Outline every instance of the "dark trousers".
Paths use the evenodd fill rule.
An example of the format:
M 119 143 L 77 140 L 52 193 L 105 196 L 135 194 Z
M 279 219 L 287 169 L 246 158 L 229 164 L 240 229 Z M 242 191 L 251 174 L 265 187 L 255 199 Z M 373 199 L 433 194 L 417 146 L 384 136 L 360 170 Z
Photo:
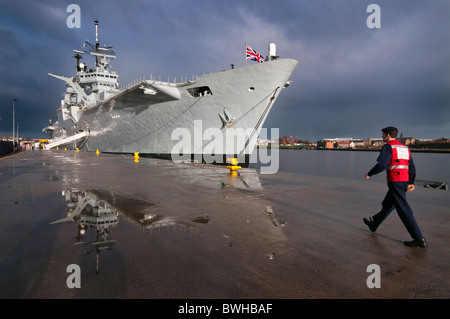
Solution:
M 413 239 L 422 239 L 423 236 L 419 227 L 416 221 L 411 208 L 406 199 L 406 194 L 408 183 L 406 182 L 388 182 L 388 187 L 389 189 L 382 203 L 382 207 L 381 211 L 372 217 L 373 221 L 379 226 L 385 219 L 395 208 L 401 220 L 406 228 Z

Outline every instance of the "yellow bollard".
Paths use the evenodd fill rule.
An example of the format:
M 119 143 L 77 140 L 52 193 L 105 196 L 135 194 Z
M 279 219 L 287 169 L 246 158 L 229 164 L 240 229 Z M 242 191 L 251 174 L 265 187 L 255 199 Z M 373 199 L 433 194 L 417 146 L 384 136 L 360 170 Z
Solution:
M 100 152 L 99 151 L 97 148 L 96 153 L 97 157 L 98 156 Z
M 64 150 L 66 151 L 67 149 L 65 146 Z
M 134 160 L 135 158 L 134 162 L 138 163 L 139 161 L 139 152 L 135 152 L 134 155 Z
M 57 150 L 59 150 L 59 147 L 56 147 Z
M 77 153 L 79 150 L 77 147 L 76 149 Z
M 227 162 L 230 162 L 231 165 L 226 166 L 232 173 L 235 172 L 236 174 L 232 174 L 235 176 L 237 173 L 237 170 L 242 168 L 240 167 L 242 166 L 238 166 L 237 163 L 237 158 L 229 158 L 228 157 Z

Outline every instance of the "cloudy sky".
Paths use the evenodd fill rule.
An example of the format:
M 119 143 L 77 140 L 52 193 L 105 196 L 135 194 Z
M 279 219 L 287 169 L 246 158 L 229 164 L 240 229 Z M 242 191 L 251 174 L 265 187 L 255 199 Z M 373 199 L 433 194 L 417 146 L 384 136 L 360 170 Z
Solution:
M 44 137 L 41 130 L 55 115 L 64 86 L 61 81 L 48 77 L 48 72 L 68 76 L 75 75 L 75 61 L 72 50 L 79 49 L 85 40 L 95 43 L 94 20 L 100 20 L 99 37 L 102 44 L 113 45 L 117 53 L 112 67 L 119 73 L 122 86 L 144 75 L 178 78 L 227 69 L 232 62 L 237 67 L 245 65 L 244 47 L 246 42 L 260 53 L 266 56 L 269 42 L 277 43 L 277 54 L 284 58 L 294 58 L 300 63 L 292 78 L 293 84 L 282 93 L 265 123 L 266 128 L 279 128 L 282 135 L 290 135 L 314 141 L 324 138 L 343 137 L 364 138 L 381 136 L 381 127 L 396 125 L 404 135 L 419 138 L 450 138 L 450 0 L 258 0 L 126 0 L 67 1 L 55 0 L 0 0 L 0 135 L 12 135 L 12 100 L 16 97 L 16 119 L 19 123 L 19 136 Z M 79 5 L 81 12 L 81 28 L 69 28 L 67 7 L 72 3 Z M 366 12 L 369 4 L 377 4 L 380 9 L 380 28 L 369 28 L 366 21 L 373 12 Z

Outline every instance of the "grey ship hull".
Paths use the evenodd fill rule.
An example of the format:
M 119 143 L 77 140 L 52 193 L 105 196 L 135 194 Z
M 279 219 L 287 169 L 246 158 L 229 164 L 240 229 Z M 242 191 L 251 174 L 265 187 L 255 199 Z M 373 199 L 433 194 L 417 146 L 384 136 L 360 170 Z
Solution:
M 290 59 L 279 59 L 271 61 L 228 70 L 199 77 L 197 81 L 178 84 L 165 84 L 155 81 L 142 81 L 102 102 L 83 110 L 77 123 L 59 116 L 53 132 L 53 139 L 70 136 L 82 132 L 86 133 L 84 137 L 66 144 L 66 148 L 113 153 L 137 153 L 145 155 L 173 158 L 172 154 L 183 154 L 183 159 L 191 158 L 204 161 L 206 155 L 218 162 L 231 155 L 237 156 L 240 163 L 247 162 L 254 149 L 258 135 L 275 101 L 297 67 L 298 61 Z M 196 96 L 195 92 L 199 88 L 208 88 L 210 95 Z M 227 137 L 237 134 L 240 141 L 231 143 Z M 147 93 L 144 87 L 152 89 Z M 190 145 L 185 147 L 187 140 Z M 212 136 L 207 132 L 213 132 Z

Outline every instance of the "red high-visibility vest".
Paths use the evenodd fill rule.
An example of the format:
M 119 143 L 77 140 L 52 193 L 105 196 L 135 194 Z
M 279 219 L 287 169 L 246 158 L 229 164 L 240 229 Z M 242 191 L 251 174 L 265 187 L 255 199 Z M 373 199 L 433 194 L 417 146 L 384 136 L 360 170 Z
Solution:
M 408 147 L 401 143 L 396 140 L 393 140 L 387 143 L 392 146 L 392 154 L 387 169 L 387 180 L 391 182 L 409 181 L 409 171 L 410 155 L 410 151 Z

